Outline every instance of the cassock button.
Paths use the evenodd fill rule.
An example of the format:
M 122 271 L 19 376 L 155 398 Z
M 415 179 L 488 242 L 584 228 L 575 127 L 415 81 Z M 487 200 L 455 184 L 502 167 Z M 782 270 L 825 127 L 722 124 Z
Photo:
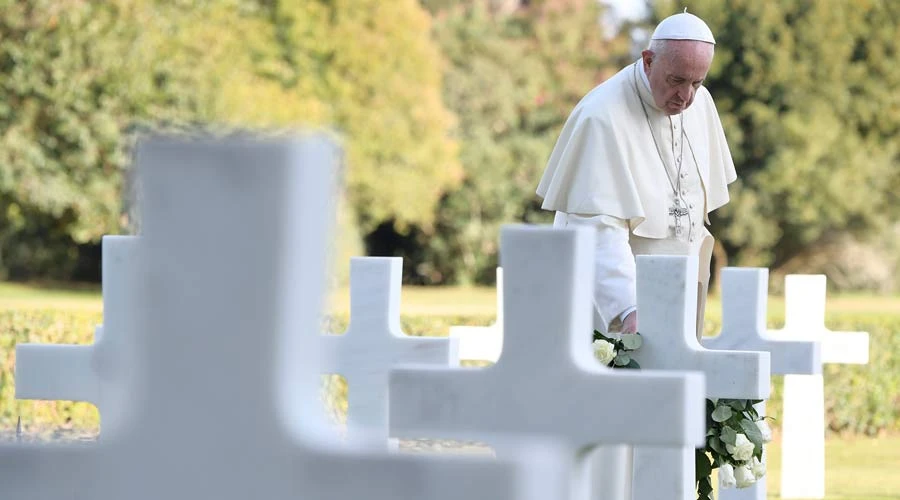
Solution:
M 689 208 L 693 209 L 695 205 L 692 202 L 690 205 L 689 203 Z
M 683 189 L 681 192 L 682 195 L 686 195 L 687 193 L 687 191 Z
M 681 178 L 685 178 L 687 177 L 687 173 L 685 172 L 683 172 L 680 174 Z M 680 164 L 680 159 L 678 161 Z

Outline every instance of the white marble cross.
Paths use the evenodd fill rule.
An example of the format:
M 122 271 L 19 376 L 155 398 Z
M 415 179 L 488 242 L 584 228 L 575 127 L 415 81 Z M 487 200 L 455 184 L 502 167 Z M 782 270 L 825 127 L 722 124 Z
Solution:
M 593 275 L 593 232 L 588 228 L 553 229 L 548 227 L 508 226 L 501 229 L 501 260 L 503 268 L 505 334 L 503 354 L 495 365 L 485 368 L 461 368 L 409 367 L 392 371 L 390 391 L 390 425 L 392 434 L 401 437 L 440 437 L 478 440 L 492 444 L 492 434 L 502 430 L 552 436 L 563 440 L 573 452 L 586 450 L 601 443 L 635 443 L 651 445 L 693 446 L 702 444 L 705 431 L 704 381 L 698 374 L 613 370 L 599 364 L 591 353 L 592 332 L 592 280 L 582 278 Z M 583 462 L 578 464 L 579 498 L 590 488 Z
M 766 330 L 768 290 L 768 268 L 745 268 L 725 267 L 721 275 L 722 327 L 718 336 L 702 338 L 701 342 L 704 347 L 711 349 L 729 350 L 736 349 L 753 350 L 769 352 L 771 357 L 771 371 L 773 375 L 804 374 L 808 375 L 821 373 L 821 342 L 812 340 L 801 340 L 774 336 Z M 767 496 L 766 482 L 765 478 L 746 488 L 719 488 L 719 500 L 765 500 Z M 761 415 L 765 415 L 765 402 L 756 405 Z
M 542 500 L 567 496 L 564 459 L 548 447 L 543 455 L 527 449 L 520 463 L 462 456 L 455 459 L 338 450 L 322 437 L 328 427 L 318 405 L 320 344 L 315 333 L 321 312 L 327 244 L 332 217 L 333 179 L 338 153 L 328 142 L 317 140 L 186 140 L 157 138 L 140 145 L 137 156 L 144 193 L 140 261 L 125 293 L 140 305 L 128 322 L 134 328 L 135 354 L 130 366 L 121 427 L 109 431 L 102 442 L 70 445 L 0 445 L 0 497 L 12 500 L 245 500 L 249 498 L 337 500 L 444 500 L 475 499 Z
M 768 290 L 768 268 L 741 268 L 727 267 L 722 269 L 721 280 L 722 322 L 721 330 L 717 336 L 703 338 L 701 342 L 704 348 L 716 350 L 748 350 L 769 352 L 771 357 L 771 373 L 780 375 L 789 374 L 821 374 L 821 342 L 815 340 L 794 338 L 781 335 L 774 335 L 768 331 L 766 325 Z
M 323 351 L 323 368 L 324 372 L 340 374 L 348 381 L 347 439 L 371 442 L 383 446 L 388 442 L 388 381 L 390 369 L 400 363 L 416 363 L 452 366 L 458 365 L 458 341 L 454 339 L 409 336 L 403 333 L 400 322 L 400 306 L 402 258 L 357 257 L 351 259 L 350 305 L 351 309 L 349 327 L 343 335 L 322 335 Z
M 696 339 L 697 293 L 697 258 L 680 256 L 642 256 L 636 256 L 637 272 L 636 288 L 638 309 L 645 312 L 639 315 L 638 329 L 643 337 L 643 346 L 632 355 L 645 370 L 696 370 L 706 375 L 706 398 L 767 399 L 770 391 L 770 357 L 768 352 L 744 351 L 716 351 L 705 349 Z M 633 500 L 680 499 L 688 500 L 695 497 L 695 452 L 693 447 L 669 448 L 634 447 Z
M 102 285 L 104 325 L 96 327 L 93 345 L 18 344 L 16 348 L 16 397 L 20 399 L 88 401 L 98 407 L 104 431 L 120 427 L 124 418 L 122 405 L 127 397 L 127 380 L 134 351 L 135 338 L 132 325 L 138 306 L 130 292 L 130 287 L 135 278 L 134 271 L 137 265 L 137 242 L 134 236 L 104 236 L 102 240 Z
M 821 373 L 808 375 L 785 375 L 783 396 L 784 404 L 782 423 L 782 461 L 781 498 L 825 498 L 825 460 L 824 385 Z M 863 332 L 832 332 L 825 327 L 826 276 L 822 275 L 787 275 L 785 282 L 785 325 L 783 329 L 770 332 L 772 336 L 817 341 L 822 343 L 821 362 L 828 363 L 864 364 L 868 362 L 869 341 L 868 334 Z
M 464 360 L 472 360 L 496 362 L 500 356 L 503 344 L 503 300 L 502 267 L 497 267 L 496 272 L 496 304 L 497 314 L 495 323 L 485 327 L 475 326 L 450 326 L 449 337 L 459 340 L 459 359 Z

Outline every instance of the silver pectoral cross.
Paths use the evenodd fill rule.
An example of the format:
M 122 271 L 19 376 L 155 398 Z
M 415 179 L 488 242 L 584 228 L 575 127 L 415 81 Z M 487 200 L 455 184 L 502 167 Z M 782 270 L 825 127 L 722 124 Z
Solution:
M 682 206 L 680 200 L 676 199 L 673 206 L 669 210 L 668 214 L 674 217 L 674 232 L 676 237 L 680 237 L 683 236 L 684 229 L 680 218 L 687 216 L 689 213 L 688 209 Z

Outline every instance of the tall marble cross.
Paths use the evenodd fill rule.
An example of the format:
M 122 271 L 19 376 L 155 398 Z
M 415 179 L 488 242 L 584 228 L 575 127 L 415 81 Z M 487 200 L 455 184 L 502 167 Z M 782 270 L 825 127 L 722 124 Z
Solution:
M 493 444 L 493 433 L 504 430 L 549 436 L 563 440 L 574 453 L 585 451 L 601 443 L 688 446 L 702 445 L 705 432 L 704 378 L 697 374 L 613 370 L 597 363 L 590 348 L 592 336 L 592 280 L 582 278 L 593 275 L 593 232 L 588 228 L 553 229 L 548 227 L 508 226 L 501 229 L 501 261 L 504 272 L 504 349 L 497 363 L 487 368 L 461 368 L 413 367 L 396 369 L 391 376 L 390 399 L 390 425 L 392 434 L 401 437 L 440 437 L 477 440 Z M 593 486 L 584 460 L 577 463 L 577 498 L 586 498 Z
M 771 357 L 771 373 L 779 375 L 812 375 L 821 373 L 821 342 L 807 339 L 797 339 L 772 335 L 766 328 L 768 289 L 768 268 L 742 268 L 726 267 L 721 273 L 722 328 L 717 336 L 703 338 L 700 343 L 708 349 L 729 350 L 739 349 L 769 352 Z M 746 488 L 719 488 L 719 500 L 765 500 L 767 496 L 766 480 L 761 480 Z M 761 415 L 765 415 L 765 401 L 756 406 Z
M 104 236 L 102 240 L 102 286 L 104 325 L 96 327 L 94 344 L 84 345 L 20 344 L 16 346 L 16 397 L 20 399 L 88 401 L 98 408 L 102 421 L 102 432 L 113 431 L 123 426 L 127 418 L 123 408 L 128 397 L 129 384 L 128 379 L 133 361 L 136 340 L 133 325 L 138 306 L 131 291 L 138 265 L 138 249 L 137 238 L 132 236 Z
M 319 343 L 314 333 L 321 312 L 326 244 L 331 224 L 334 174 L 338 153 L 329 142 L 312 138 L 289 140 L 234 138 L 223 141 L 155 138 L 139 146 L 137 160 L 144 193 L 140 261 L 125 291 L 138 305 L 128 324 L 133 329 L 135 354 L 130 363 L 120 428 L 108 429 L 100 443 L 36 446 L 28 444 L 0 445 L 0 498 L 15 500 L 194 500 L 198 499 L 243 500 L 249 498 L 339 500 L 437 499 L 456 500 L 461 498 L 541 500 L 566 496 L 565 461 L 548 446 L 543 457 L 527 449 L 521 463 L 471 458 L 452 460 L 337 449 L 324 437 L 327 425 L 317 406 Z
M 401 363 L 416 363 L 452 366 L 458 365 L 458 341 L 454 339 L 410 336 L 403 333 L 400 322 L 400 303 L 402 258 L 356 257 L 351 260 L 350 304 L 351 308 L 349 328 L 341 335 L 322 335 L 324 372 L 341 374 L 348 381 L 347 439 L 364 440 L 383 447 L 388 441 L 388 386 L 390 369 Z
M 645 340 L 633 356 L 645 370 L 698 371 L 706 375 L 706 398 L 767 399 L 770 391 L 770 356 L 768 352 L 746 351 L 716 351 L 705 349 L 696 339 L 697 309 L 696 281 L 698 261 L 696 257 L 640 255 L 636 259 L 637 269 L 636 288 L 639 317 L 638 329 Z M 693 447 L 634 447 L 633 500 L 652 500 L 664 498 L 689 500 L 695 498 L 695 451 Z
M 783 396 L 784 406 L 782 421 L 782 461 L 781 498 L 825 498 L 825 458 L 824 385 L 821 373 L 805 375 L 785 375 Z M 831 332 L 825 325 L 826 279 L 825 275 L 787 275 L 785 282 L 785 325 L 783 329 L 770 332 L 772 336 L 800 339 L 821 342 L 822 346 L 821 363 L 867 364 L 868 360 L 869 342 L 868 334 L 863 332 Z

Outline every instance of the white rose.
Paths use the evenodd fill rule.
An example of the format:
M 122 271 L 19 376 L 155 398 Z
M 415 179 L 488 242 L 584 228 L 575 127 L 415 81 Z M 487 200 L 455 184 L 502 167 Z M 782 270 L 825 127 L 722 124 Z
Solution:
M 594 340 L 593 345 L 594 355 L 604 366 L 609 364 L 616 356 L 615 348 L 613 344 L 604 340 Z
M 766 473 L 766 465 L 764 462 L 760 462 L 758 458 L 754 456 L 751 461 L 750 468 L 752 472 L 756 479 L 762 478 Z
M 719 467 L 718 475 L 721 487 L 726 488 L 731 488 L 736 486 L 736 479 L 735 479 L 733 466 L 729 464 L 724 464 Z
M 734 475 L 737 487 L 738 488 L 745 488 L 750 486 L 756 482 L 756 478 L 748 465 L 744 465 L 734 468 Z
M 736 438 L 735 445 L 726 444 L 726 449 L 736 461 L 747 461 L 752 457 L 755 446 L 743 433 L 739 433 Z
M 770 442 L 772 438 L 772 432 L 766 421 L 763 419 L 756 422 L 756 424 L 762 436 L 764 444 Z

